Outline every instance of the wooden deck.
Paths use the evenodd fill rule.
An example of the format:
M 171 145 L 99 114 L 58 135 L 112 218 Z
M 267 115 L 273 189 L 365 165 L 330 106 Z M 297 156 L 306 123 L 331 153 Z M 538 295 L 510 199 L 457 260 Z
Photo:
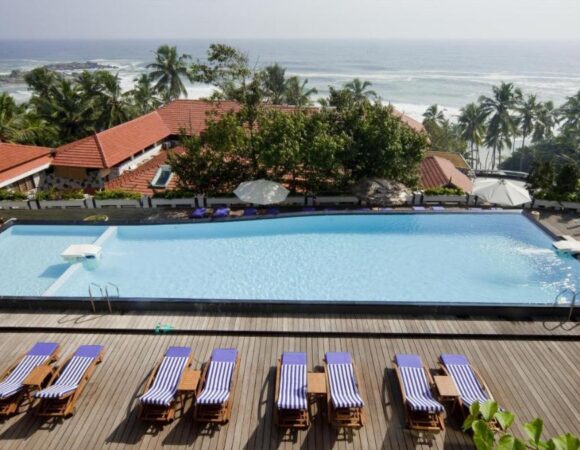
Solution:
M 517 413 L 520 419 L 527 420 L 540 416 L 544 418 L 547 436 L 569 431 L 580 435 L 580 339 L 571 336 L 569 340 L 556 340 L 547 335 L 539 336 L 538 340 L 513 336 L 507 340 L 490 333 L 489 337 L 390 336 L 348 335 L 318 333 L 314 336 L 258 333 L 195 333 L 156 335 L 146 330 L 120 334 L 113 331 L 86 331 L 68 328 L 77 319 L 64 317 L 61 324 L 62 330 L 48 331 L 0 329 L 0 360 L 3 367 L 38 340 L 60 342 L 64 357 L 82 344 L 101 344 L 106 346 L 105 357 L 80 399 L 75 416 L 60 422 L 45 422 L 26 412 L 0 423 L 0 448 L 21 449 L 183 448 L 210 449 L 359 449 L 401 449 L 430 448 L 404 429 L 401 400 L 391 364 L 395 352 L 419 353 L 430 368 L 436 368 L 437 356 L 442 352 L 465 353 L 486 378 L 495 397 L 504 407 Z M 235 347 L 240 351 L 242 363 L 231 423 L 218 429 L 201 428 L 193 424 L 191 410 L 187 409 L 182 417 L 162 428 L 149 428 L 137 419 L 135 401 L 150 369 L 169 345 L 184 345 L 193 347 L 196 368 L 218 347 Z M 328 426 L 323 410 L 317 413 L 309 430 L 300 432 L 291 439 L 282 435 L 272 423 L 275 365 L 277 359 L 284 350 L 307 351 L 310 371 L 321 365 L 325 351 L 345 350 L 350 352 L 359 368 L 362 395 L 366 403 L 368 423 L 351 437 L 336 433 Z M 442 449 L 473 448 L 470 437 L 459 431 L 458 420 L 450 419 L 445 433 L 436 437 L 431 448 Z M 138 324 L 140 316 L 123 316 L 128 323 Z M 247 319 L 236 318 L 241 328 L 250 328 L 251 323 L 242 326 Z

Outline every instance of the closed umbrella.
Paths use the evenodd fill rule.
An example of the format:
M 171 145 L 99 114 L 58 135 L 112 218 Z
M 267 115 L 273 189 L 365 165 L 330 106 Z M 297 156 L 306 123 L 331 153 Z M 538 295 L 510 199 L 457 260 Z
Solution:
M 234 194 L 242 201 L 253 204 L 264 205 L 279 203 L 285 200 L 290 192 L 287 189 L 278 183 L 267 180 L 261 179 L 258 180 L 243 182 L 235 189 Z
M 473 194 L 490 203 L 506 206 L 518 206 L 530 202 L 531 198 L 529 192 L 524 188 L 504 179 L 493 179 L 477 180 L 476 178 L 474 185 Z

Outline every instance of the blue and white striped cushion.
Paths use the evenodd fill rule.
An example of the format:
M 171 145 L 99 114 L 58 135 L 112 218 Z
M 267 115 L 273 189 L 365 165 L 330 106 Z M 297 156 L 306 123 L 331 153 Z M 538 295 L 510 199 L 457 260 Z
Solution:
M 88 369 L 90 365 L 94 362 L 94 358 L 90 357 L 86 357 L 74 356 L 69 362 L 54 384 L 43 390 L 36 393 L 36 398 L 59 398 L 74 391 L 79 385 L 85 373 Z
M 437 412 L 443 411 L 444 407 L 434 399 L 423 368 L 413 367 L 401 367 L 399 368 L 403 381 L 404 389 L 407 401 L 411 409 L 416 411 Z
M 173 400 L 177 391 L 178 385 L 188 360 L 188 357 L 164 357 L 151 387 L 145 394 L 140 397 L 140 401 L 145 404 L 164 405 L 169 406 Z
M 489 398 L 488 394 L 483 390 L 471 368 L 467 365 L 459 365 L 447 364 L 446 366 L 458 389 L 462 401 L 465 405 L 469 406 L 476 401 L 478 401 L 482 403 L 490 399 Z
M 303 410 L 307 408 L 307 369 L 306 365 L 300 364 L 282 364 L 281 368 L 279 392 L 277 404 L 280 409 L 284 409 Z
M 19 392 L 23 387 L 22 383 L 33 370 L 44 363 L 48 359 L 48 355 L 25 355 L 14 369 L 0 384 L 0 399 L 5 399 Z
M 352 408 L 363 407 L 364 403 L 358 392 L 356 385 L 353 368 L 352 364 L 328 364 L 328 374 L 330 386 L 332 402 L 335 408 Z
M 222 404 L 227 400 L 230 394 L 230 388 L 235 362 L 211 361 L 208 371 L 206 383 L 204 389 L 197 400 L 197 403 L 202 404 Z

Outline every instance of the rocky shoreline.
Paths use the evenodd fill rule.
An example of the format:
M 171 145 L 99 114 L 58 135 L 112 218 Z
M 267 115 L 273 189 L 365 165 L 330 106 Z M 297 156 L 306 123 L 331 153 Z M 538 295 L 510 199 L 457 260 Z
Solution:
M 62 73 L 73 73 L 86 70 L 92 71 L 95 70 L 109 70 L 119 68 L 116 66 L 89 61 L 85 62 L 62 62 L 49 64 L 39 67 L 52 71 Z M 16 69 L 11 71 L 8 75 L 0 75 L 0 83 L 5 84 L 25 84 L 25 76 L 30 72 L 22 70 Z

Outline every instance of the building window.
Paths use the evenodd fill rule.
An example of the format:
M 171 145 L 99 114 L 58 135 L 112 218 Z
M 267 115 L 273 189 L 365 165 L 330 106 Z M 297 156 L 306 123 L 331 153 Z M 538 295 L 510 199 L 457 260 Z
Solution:
M 155 188 L 166 188 L 173 174 L 170 165 L 161 165 L 157 171 L 150 185 Z

